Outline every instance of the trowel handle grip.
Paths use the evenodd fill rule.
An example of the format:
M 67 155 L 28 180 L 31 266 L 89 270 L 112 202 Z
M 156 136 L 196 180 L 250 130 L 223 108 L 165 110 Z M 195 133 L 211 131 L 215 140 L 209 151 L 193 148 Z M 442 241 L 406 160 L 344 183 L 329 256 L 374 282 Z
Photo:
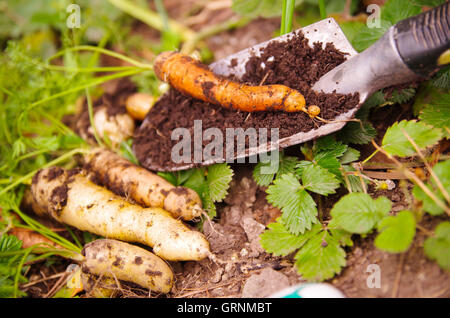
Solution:
M 418 75 L 426 77 L 433 74 L 440 66 L 449 62 L 450 48 L 450 1 L 447 2 L 433 9 L 416 16 L 401 21 L 394 26 L 394 39 L 399 53 L 405 64 L 414 72 Z

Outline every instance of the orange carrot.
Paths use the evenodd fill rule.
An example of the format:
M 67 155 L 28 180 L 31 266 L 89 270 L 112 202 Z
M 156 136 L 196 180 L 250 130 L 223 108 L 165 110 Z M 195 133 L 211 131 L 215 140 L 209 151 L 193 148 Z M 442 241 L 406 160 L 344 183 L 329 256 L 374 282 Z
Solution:
M 160 80 L 167 82 L 173 87 L 182 93 L 207 102 L 220 105 L 227 108 L 232 108 L 248 112 L 260 111 L 279 110 L 289 112 L 294 112 L 303 111 L 307 113 L 312 117 L 318 116 L 317 112 L 310 113 L 305 106 L 305 100 L 303 95 L 298 91 L 283 85 L 275 85 L 251 86 L 229 80 L 213 73 L 207 66 L 194 59 L 189 56 L 175 52 L 163 52 L 156 57 L 154 64 L 154 69 L 155 73 Z

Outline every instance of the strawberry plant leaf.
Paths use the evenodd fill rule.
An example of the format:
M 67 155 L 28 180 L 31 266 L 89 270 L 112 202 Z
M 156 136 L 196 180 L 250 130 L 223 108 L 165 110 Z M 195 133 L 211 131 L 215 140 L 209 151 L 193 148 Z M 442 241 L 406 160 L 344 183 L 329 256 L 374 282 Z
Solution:
M 350 193 L 340 199 L 333 207 L 331 211 L 332 218 L 330 225 L 343 229 L 351 233 L 365 234 L 371 231 L 378 223 L 382 218 L 388 214 L 391 208 L 391 201 L 385 197 L 380 197 L 374 200 L 367 193 Z
M 227 163 L 222 163 L 218 164 L 215 164 L 208 167 L 207 181 L 210 195 L 211 199 L 216 202 L 220 202 L 225 198 L 233 176 L 233 171 Z
M 413 194 L 416 199 L 423 202 L 423 209 L 427 212 L 432 215 L 439 215 L 445 212 L 444 210 L 418 186 L 416 185 L 413 189 Z M 435 165 L 432 169 L 435 174 L 441 183 L 444 189 L 448 193 L 450 193 L 450 160 L 446 160 Z M 439 199 L 444 202 L 445 202 L 444 196 L 441 192 L 433 178 L 426 186 Z
M 380 27 L 374 28 L 370 28 L 367 26 L 362 27 L 359 33 L 353 38 L 352 44 L 355 49 L 360 52 L 366 49 L 376 42 L 380 38 L 382 37 L 393 24 L 391 22 L 384 19 L 380 19 Z
M 340 163 L 343 164 L 347 164 L 358 160 L 360 156 L 360 152 L 357 150 L 353 148 L 349 147 L 347 150 L 340 159 Z
M 293 235 L 283 224 L 278 217 L 277 221 L 268 225 L 268 230 L 267 230 L 261 234 L 260 239 L 261 246 L 269 253 L 271 253 L 276 256 L 287 255 L 303 246 L 310 237 L 319 231 L 320 231 L 321 227 L 320 225 L 314 225 L 311 231 L 308 231 L 304 234 L 299 236 L 297 235 Z
M 399 253 L 408 250 L 414 238 L 416 231 L 416 221 L 414 215 L 409 211 L 400 211 L 396 216 L 388 216 L 381 220 L 378 225 L 377 228 L 379 232 L 375 240 L 375 245 L 378 249 L 392 253 Z
M 417 4 L 410 0 L 387 0 L 383 7 L 381 14 L 381 18 L 390 22 L 394 25 L 401 20 L 405 19 L 409 17 L 417 15 L 421 13 L 421 6 Z
M 394 123 L 391 127 L 388 128 L 382 142 L 382 145 L 385 150 L 392 155 L 402 156 L 400 157 L 412 156 L 417 152 L 405 135 L 405 132 L 415 142 L 420 149 L 423 149 L 433 145 L 439 141 L 442 137 L 442 130 L 434 128 L 422 122 L 418 122 L 414 120 L 409 121 L 403 120 L 403 121 Z
M 342 156 L 346 151 L 348 146 L 339 141 L 337 141 L 331 136 L 327 136 L 317 140 L 313 150 L 314 150 L 314 155 L 315 159 L 325 157 L 331 157 L 331 156 L 336 158 Z
M 363 120 L 362 124 L 358 122 L 350 122 L 346 124 L 346 126 L 337 133 L 337 138 L 343 142 L 347 144 L 366 144 L 372 140 L 377 134 L 377 132 L 370 122 L 364 121 Z
M 346 266 L 346 253 L 340 245 L 339 242 L 326 231 L 321 231 L 308 240 L 308 242 L 299 250 L 295 256 L 295 266 L 302 277 L 310 281 L 321 281 L 329 279 L 341 271 L 342 267 Z
M 436 73 L 436 75 L 432 78 L 431 83 L 434 87 L 442 89 L 443 91 L 447 91 L 450 90 L 450 66 L 447 66 L 442 69 Z
M 391 95 L 389 99 L 388 97 L 387 103 L 396 103 L 400 104 L 405 103 L 412 99 L 415 95 L 416 93 L 416 89 L 412 88 L 405 88 L 407 89 L 398 90 L 394 90 Z
M 339 187 L 339 182 L 334 175 L 327 170 L 319 166 L 309 166 L 304 169 L 302 176 L 302 180 L 305 188 L 310 191 L 323 195 L 327 195 L 333 193 L 335 193 L 335 189 Z
M 295 173 L 295 167 L 299 162 L 298 158 L 290 156 L 285 156 L 281 151 L 279 154 L 279 163 L 278 170 L 273 173 L 262 173 L 262 167 L 268 167 L 272 164 L 269 162 L 265 163 L 260 161 L 255 167 L 253 171 L 253 175 L 254 179 L 258 185 L 263 186 L 267 186 L 272 183 L 273 179 L 287 173 Z
M 421 110 L 419 117 L 424 123 L 431 125 L 436 128 L 442 128 L 446 138 L 450 138 L 450 129 L 449 131 L 450 123 L 450 94 L 442 94 L 438 97 L 434 99 L 427 105 Z
M 424 244 L 424 250 L 426 255 L 432 260 L 436 260 L 440 267 L 446 270 L 450 270 L 450 222 L 446 221 L 441 223 L 436 227 L 435 232 L 435 236 L 427 238 Z
M 303 187 L 293 174 L 285 174 L 278 178 L 274 181 L 273 185 L 269 186 L 267 190 L 267 200 L 276 207 L 280 208 L 282 212 L 282 219 L 283 223 L 291 233 L 297 235 L 311 229 L 311 225 L 318 222 L 316 216 L 318 212 L 314 201 L 309 194 L 305 191 Z

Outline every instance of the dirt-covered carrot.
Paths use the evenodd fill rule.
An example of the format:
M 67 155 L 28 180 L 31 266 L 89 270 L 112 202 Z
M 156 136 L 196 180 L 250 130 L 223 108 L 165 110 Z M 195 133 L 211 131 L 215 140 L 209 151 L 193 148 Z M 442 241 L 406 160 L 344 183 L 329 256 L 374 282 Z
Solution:
M 174 217 L 189 220 L 200 216 L 202 212 L 202 205 L 200 197 L 194 190 L 179 186 L 177 188 L 161 177 L 139 166 L 133 164 L 124 158 L 112 151 L 98 147 L 85 156 L 85 166 L 87 170 L 93 174 L 95 181 L 111 190 L 117 194 L 131 198 L 138 203 L 148 207 L 157 207 L 162 208 L 171 213 Z
M 143 287 L 156 292 L 167 293 L 171 290 L 173 282 L 173 274 L 171 268 L 161 259 L 152 253 L 140 247 L 116 240 L 106 239 L 100 239 L 89 243 L 83 247 L 82 254 L 85 258 L 81 266 L 82 272 L 94 274 L 100 276 L 115 278 L 119 280 L 127 281 L 135 283 Z
M 308 110 L 305 105 L 305 98 L 300 92 L 283 85 L 273 85 L 251 86 L 232 81 L 215 74 L 205 65 L 194 59 L 186 55 L 175 52 L 163 52 L 155 58 L 154 67 L 155 73 L 160 80 L 167 82 L 173 87 L 182 93 L 207 102 L 220 105 L 224 107 L 237 109 L 248 112 L 260 111 L 277 110 L 289 112 L 296 112 L 303 111 L 309 114 Z
M 31 189 L 34 199 L 39 205 L 38 213 L 44 211 L 48 215 L 60 222 L 108 238 L 132 242 L 138 242 L 152 247 L 155 254 L 167 260 L 177 261 L 186 260 L 200 260 L 210 255 L 209 244 L 203 234 L 195 230 L 191 230 L 179 220 L 174 219 L 168 212 L 160 208 L 146 208 L 130 203 L 123 198 L 92 182 L 80 170 L 67 170 L 57 167 L 53 167 L 38 171 L 33 178 Z

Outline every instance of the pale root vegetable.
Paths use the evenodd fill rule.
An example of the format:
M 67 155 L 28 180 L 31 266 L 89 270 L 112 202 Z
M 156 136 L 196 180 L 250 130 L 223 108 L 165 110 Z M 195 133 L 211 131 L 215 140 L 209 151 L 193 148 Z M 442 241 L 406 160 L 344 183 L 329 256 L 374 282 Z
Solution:
M 56 220 L 82 230 L 97 234 L 107 238 L 116 239 L 131 242 L 138 242 L 152 247 L 155 254 L 167 260 L 177 261 L 188 260 L 200 260 L 210 255 L 209 244 L 203 234 L 195 230 L 191 230 L 179 220 L 174 219 L 168 212 L 160 208 L 146 208 L 130 203 L 123 198 L 92 182 L 79 170 L 67 170 L 57 167 L 53 167 L 38 171 L 33 178 L 31 189 L 34 199 L 39 205 L 38 211 L 43 211 Z
M 160 293 L 167 293 L 171 290 L 173 283 L 173 273 L 170 267 L 161 259 L 152 253 L 140 247 L 116 240 L 106 239 L 100 239 L 89 243 L 84 246 L 82 253 L 85 259 L 81 266 L 82 272 L 113 278 L 124 281 L 132 282 L 150 290 Z
M 134 119 L 128 113 L 121 113 L 109 114 L 107 106 L 99 106 L 94 109 L 93 122 L 97 131 L 98 136 L 101 138 L 107 137 L 113 145 L 117 145 L 124 141 L 133 135 L 135 127 Z M 88 116 L 84 115 L 77 121 L 76 130 L 80 137 L 92 144 L 95 144 L 94 129 L 90 124 Z
M 80 277 L 82 288 L 85 291 L 87 296 L 93 298 L 113 298 L 116 294 L 119 289 L 118 283 L 116 282 L 114 278 L 103 276 L 98 276 L 93 274 L 81 272 Z
M 184 220 L 191 220 L 202 215 L 202 205 L 200 197 L 194 190 L 180 186 L 176 187 L 161 177 L 139 166 L 133 164 L 124 158 L 112 151 L 102 148 L 98 148 L 85 155 L 85 166 L 88 171 L 93 174 L 95 181 L 119 195 L 129 197 L 138 203 L 147 207 L 159 207 L 169 212 L 176 218 L 181 218 Z
M 126 103 L 126 108 L 129 115 L 133 118 L 137 120 L 144 120 L 147 114 L 150 110 L 154 104 L 155 100 L 153 96 L 145 93 L 138 92 L 131 95 L 127 98 Z
M 227 108 L 231 108 L 248 112 L 273 110 L 289 112 L 296 112 L 303 111 L 314 117 L 305 106 L 305 98 L 300 92 L 283 85 L 269 85 L 251 86 L 229 80 L 215 74 L 205 65 L 187 55 L 176 52 L 163 52 L 156 57 L 154 64 L 154 70 L 157 77 L 161 80 L 168 83 L 177 90 L 185 94 L 201 100 Z

